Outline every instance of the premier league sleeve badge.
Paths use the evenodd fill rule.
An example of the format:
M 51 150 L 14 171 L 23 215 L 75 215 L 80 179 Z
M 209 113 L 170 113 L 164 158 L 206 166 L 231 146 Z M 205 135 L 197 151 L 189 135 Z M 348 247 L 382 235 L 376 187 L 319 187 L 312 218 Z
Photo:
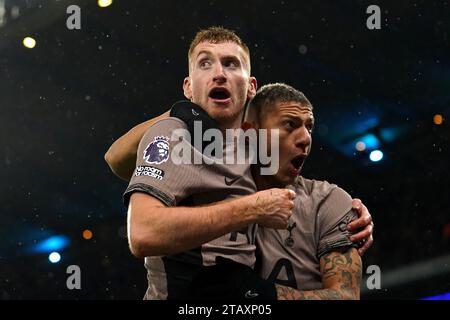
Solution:
M 169 157 L 170 141 L 169 137 L 157 136 L 146 148 L 144 151 L 144 155 L 143 157 L 147 163 L 152 164 L 160 164 L 167 161 Z

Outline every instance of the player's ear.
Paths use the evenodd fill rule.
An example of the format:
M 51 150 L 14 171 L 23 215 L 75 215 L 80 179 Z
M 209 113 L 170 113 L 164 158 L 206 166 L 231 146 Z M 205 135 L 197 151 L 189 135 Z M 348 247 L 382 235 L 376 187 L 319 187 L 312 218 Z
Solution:
M 190 77 L 185 77 L 184 81 L 183 82 L 183 86 L 184 96 L 191 101 L 192 97 L 191 81 Z
M 249 129 L 251 128 L 255 129 L 259 129 L 259 125 L 256 107 L 252 104 L 252 100 L 248 103 L 247 108 L 246 108 L 243 121 L 242 126 L 241 126 L 244 131 Z
M 255 77 L 249 77 L 249 86 L 247 94 L 247 98 L 250 99 L 251 99 L 256 95 L 257 87 L 257 81 Z

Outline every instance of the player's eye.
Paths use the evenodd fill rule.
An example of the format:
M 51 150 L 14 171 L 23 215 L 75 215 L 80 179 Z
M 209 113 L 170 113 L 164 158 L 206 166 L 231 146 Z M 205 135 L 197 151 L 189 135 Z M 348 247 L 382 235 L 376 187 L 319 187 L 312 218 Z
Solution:
M 209 60 L 203 59 L 205 60 L 201 60 L 199 63 L 200 68 L 204 69 L 205 68 L 209 68 L 211 65 L 211 61 Z

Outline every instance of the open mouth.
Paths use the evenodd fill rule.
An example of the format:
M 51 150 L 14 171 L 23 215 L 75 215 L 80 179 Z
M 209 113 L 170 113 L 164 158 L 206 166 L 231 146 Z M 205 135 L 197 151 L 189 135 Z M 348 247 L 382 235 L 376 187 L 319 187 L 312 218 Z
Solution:
M 295 157 L 291 160 L 291 163 L 296 170 L 300 170 L 305 160 L 305 156 L 304 155 L 300 155 Z
M 224 88 L 215 88 L 211 90 L 209 94 L 209 97 L 215 100 L 227 100 L 231 96 L 228 90 Z

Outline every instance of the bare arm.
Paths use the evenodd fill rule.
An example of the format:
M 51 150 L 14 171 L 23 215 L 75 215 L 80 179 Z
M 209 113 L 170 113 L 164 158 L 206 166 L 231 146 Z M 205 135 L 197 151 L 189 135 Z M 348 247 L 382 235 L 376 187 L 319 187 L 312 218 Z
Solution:
M 260 222 L 275 228 L 286 228 L 288 219 L 292 213 L 294 192 L 286 189 L 269 189 L 234 200 L 221 202 L 213 205 L 198 207 L 167 207 L 157 199 L 144 193 L 135 192 L 131 195 L 128 213 L 128 235 L 131 252 L 138 257 L 168 255 L 186 251 L 233 231 L 239 230 L 252 223 Z
M 358 300 L 360 296 L 361 269 L 362 271 L 361 259 L 356 249 L 351 248 L 341 252 L 337 251 L 333 251 L 322 256 L 320 260 L 320 268 L 322 277 L 323 289 L 307 291 L 301 291 L 288 287 L 277 285 L 278 300 Z
M 114 142 L 107 151 L 104 157 L 114 174 L 127 181 L 130 180 L 136 165 L 137 152 L 140 141 L 149 127 L 159 120 L 169 117 L 170 110 L 157 117 L 153 118 L 134 127 Z

